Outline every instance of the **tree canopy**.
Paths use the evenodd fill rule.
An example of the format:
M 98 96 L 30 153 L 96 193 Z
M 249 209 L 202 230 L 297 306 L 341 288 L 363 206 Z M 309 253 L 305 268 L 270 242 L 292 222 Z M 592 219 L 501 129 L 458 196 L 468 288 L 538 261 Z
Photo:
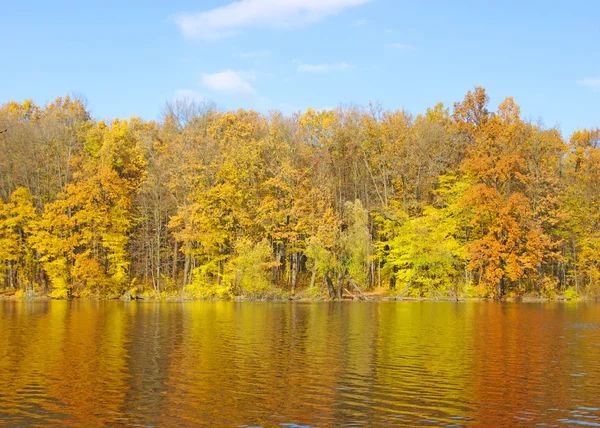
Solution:
M 523 120 L 519 107 L 510 96 L 494 110 L 484 89 L 477 87 L 450 109 L 440 104 L 416 116 L 404 111 L 386 111 L 377 105 L 318 111 L 311 109 L 287 117 L 276 111 L 267 115 L 245 110 L 221 112 L 212 104 L 181 102 L 167 105 L 160 123 L 133 118 L 107 123 L 93 119 L 82 100 L 64 96 L 43 107 L 30 101 L 6 103 L 0 111 L 0 183 L 0 286 L 23 293 L 47 293 L 55 297 L 118 297 L 124 293 L 195 298 L 234 297 L 264 298 L 292 294 L 305 287 L 311 295 L 337 297 L 379 287 L 395 295 L 433 298 L 579 295 L 600 296 L 600 129 L 577 130 L 567 141 L 558 130 Z

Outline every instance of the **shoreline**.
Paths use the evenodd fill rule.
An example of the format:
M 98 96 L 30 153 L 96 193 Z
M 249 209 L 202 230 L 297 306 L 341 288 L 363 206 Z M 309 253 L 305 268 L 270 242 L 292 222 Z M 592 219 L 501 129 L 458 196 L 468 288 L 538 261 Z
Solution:
M 161 298 L 141 297 L 128 299 L 124 298 L 78 297 L 70 299 L 58 298 L 54 298 L 47 295 L 37 295 L 23 296 L 0 294 L 0 301 L 111 301 L 134 302 L 215 302 L 288 302 L 313 303 L 336 302 L 445 302 L 484 302 L 507 303 L 563 303 L 586 302 L 600 302 L 599 298 L 587 298 L 567 299 L 561 296 L 553 299 L 544 297 L 528 296 L 515 297 L 499 299 L 485 298 L 441 298 L 437 299 L 427 298 L 386 296 L 384 295 L 366 296 L 369 298 L 358 298 L 350 296 L 340 299 L 336 299 L 308 297 L 301 296 L 285 298 L 271 298 L 255 299 L 242 296 L 237 296 L 231 299 L 215 298 L 206 299 L 200 298 L 185 298 L 170 296 Z

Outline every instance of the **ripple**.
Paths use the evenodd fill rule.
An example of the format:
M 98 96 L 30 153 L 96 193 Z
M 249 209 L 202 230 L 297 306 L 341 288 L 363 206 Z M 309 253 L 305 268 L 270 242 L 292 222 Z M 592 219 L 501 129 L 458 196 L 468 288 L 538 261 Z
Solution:
M 567 311 L 560 305 L 505 305 L 483 302 L 456 304 L 420 302 L 337 304 L 194 302 L 182 304 L 143 302 L 42 302 L 27 306 L 14 302 L 0 302 L 0 419 L 11 425 L 37 425 L 45 422 L 66 427 L 111 424 L 142 426 L 278 426 L 301 427 L 349 426 L 496 426 L 518 424 L 545 426 L 561 424 L 599 426 L 600 364 L 599 329 L 600 305 L 582 305 Z

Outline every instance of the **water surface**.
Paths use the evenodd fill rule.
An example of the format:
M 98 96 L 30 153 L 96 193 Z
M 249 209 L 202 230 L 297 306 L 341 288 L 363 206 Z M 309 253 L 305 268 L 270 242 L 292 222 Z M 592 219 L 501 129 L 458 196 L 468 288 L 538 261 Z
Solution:
M 440 426 L 497 425 L 554 426 L 569 424 L 600 426 L 600 305 L 591 303 L 506 304 L 483 302 L 438 303 L 432 302 L 290 303 L 187 302 L 183 303 L 67 301 L 0 301 L 0 425 L 26 425 L 95 426 L 104 424 L 155 426 Z

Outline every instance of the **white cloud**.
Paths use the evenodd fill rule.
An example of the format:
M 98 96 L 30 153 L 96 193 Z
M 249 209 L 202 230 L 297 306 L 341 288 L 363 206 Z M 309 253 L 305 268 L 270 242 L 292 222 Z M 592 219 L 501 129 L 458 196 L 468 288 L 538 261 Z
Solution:
M 252 95 L 256 93 L 256 91 L 252 85 L 239 73 L 231 70 L 227 70 L 212 74 L 202 74 L 202 81 L 205 87 L 215 92 L 231 95 Z
M 283 28 L 301 27 L 321 20 L 328 16 L 334 15 L 349 7 L 365 4 L 372 0 L 239 0 L 220 7 L 198 13 L 183 13 L 173 17 L 183 34 L 187 37 L 207 40 L 225 38 L 239 33 L 242 29 L 254 27 Z
M 235 53 L 233 56 L 238 58 L 245 59 L 258 59 L 266 57 L 271 55 L 270 51 L 265 50 L 265 51 L 242 52 Z
M 576 82 L 579 83 L 577 84 L 590 88 L 595 91 L 600 91 L 600 78 L 585 78 Z
M 386 45 L 386 46 L 393 49 L 402 50 L 416 50 L 416 47 L 415 47 L 411 45 L 399 43 L 393 43 Z
M 180 89 L 175 91 L 173 98 L 174 101 L 180 100 L 183 101 L 185 100 L 199 102 L 208 100 L 207 99 L 206 95 L 200 92 L 188 89 Z
M 242 71 L 236 72 L 244 79 L 253 82 L 262 77 L 270 78 L 274 78 L 276 74 L 269 72 L 264 72 L 252 70 L 248 70 L 246 71 Z
M 297 67 L 297 71 L 302 72 L 321 72 L 340 71 L 352 69 L 356 68 L 354 65 L 343 62 L 339 63 L 331 64 L 301 64 Z
M 366 19 L 361 19 L 357 21 L 355 21 L 354 26 L 363 26 L 367 24 L 368 22 L 368 20 Z

